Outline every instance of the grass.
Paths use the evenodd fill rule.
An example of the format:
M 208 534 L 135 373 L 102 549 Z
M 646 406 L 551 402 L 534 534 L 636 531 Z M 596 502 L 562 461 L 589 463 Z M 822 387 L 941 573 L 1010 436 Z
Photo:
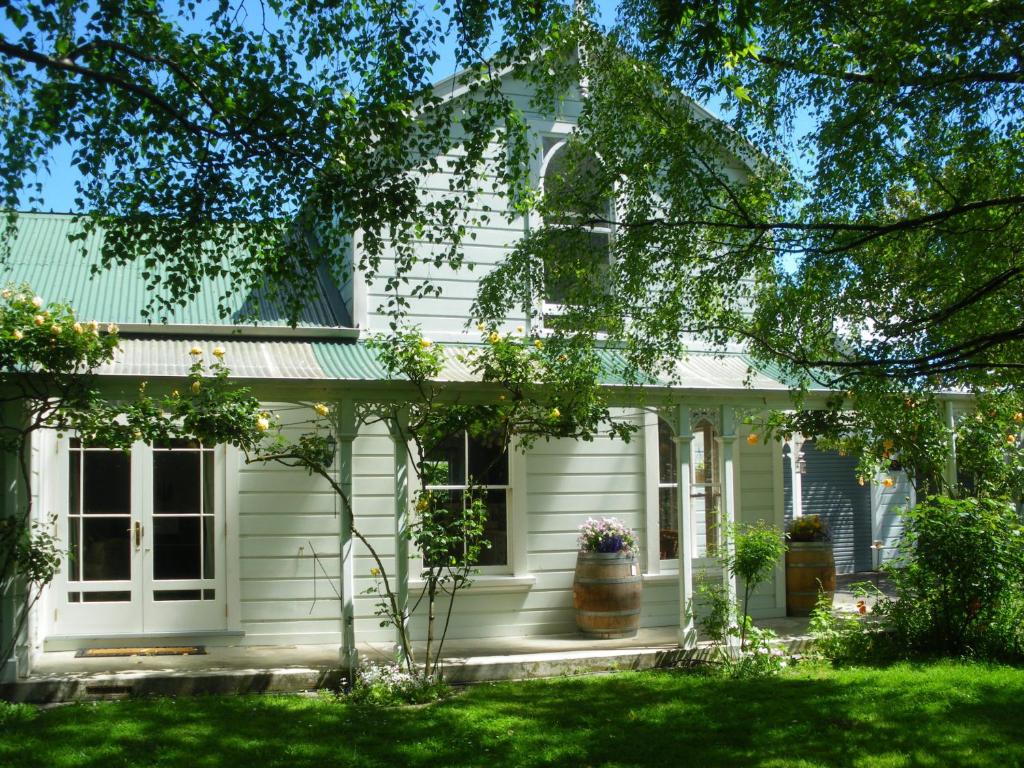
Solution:
M 622 673 L 606 676 L 476 686 L 445 702 L 422 708 L 372 709 L 355 707 L 324 697 L 259 696 L 132 700 L 68 706 L 41 711 L 24 707 L 0 708 L 0 765 L 9 767 L 216 766 L 454 766 L 889 766 L 1024 766 L 1024 669 L 949 663 L 835 671 L 824 667 L 803 667 L 778 679 L 737 681 L 672 672 Z

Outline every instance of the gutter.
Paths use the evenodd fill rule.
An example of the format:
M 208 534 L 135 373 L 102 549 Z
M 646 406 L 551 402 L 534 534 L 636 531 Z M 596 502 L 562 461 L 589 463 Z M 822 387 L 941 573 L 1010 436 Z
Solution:
M 125 323 L 118 325 L 120 337 L 149 337 L 158 336 L 192 338 L 236 338 L 240 340 L 255 338 L 310 339 L 358 339 L 361 333 L 361 329 L 342 326 L 311 327 L 230 325 Z

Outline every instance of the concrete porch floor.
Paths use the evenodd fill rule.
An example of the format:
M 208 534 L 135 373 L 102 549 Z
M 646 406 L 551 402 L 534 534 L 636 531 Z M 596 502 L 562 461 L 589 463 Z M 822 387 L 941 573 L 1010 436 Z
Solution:
M 323 645 L 208 647 L 206 655 L 92 658 L 76 658 L 75 652 L 49 652 L 37 657 L 29 678 L 0 686 L 0 698 L 41 703 L 129 696 L 298 692 L 338 686 L 342 680 L 338 647 Z M 701 641 L 696 651 L 682 651 L 677 642 L 676 627 L 642 629 L 635 637 L 615 640 L 596 640 L 573 635 L 446 642 L 444 657 L 445 677 L 454 684 L 673 666 L 706 654 L 710 644 Z M 796 652 L 806 646 L 807 619 L 768 619 L 757 624 L 774 629 L 789 649 Z M 383 663 L 394 658 L 393 644 L 361 644 L 360 656 Z
M 326 645 L 208 647 L 206 655 L 96 658 L 76 658 L 74 652 L 49 652 L 37 657 L 29 678 L 0 686 L 0 698 L 24 701 L 45 702 L 146 695 L 183 695 L 205 693 L 293 692 L 338 686 L 342 679 L 338 647 Z M 701 641 L 696 650 L 684 651 L 678 647 L 677 627 L 644 628 L 633 638 L 606 640 L 590 639 L 577 635 L 461 640 L 451 640 L 445 643 L 445 676 L 454 684 L 672 666 L 703 657 L 711 645 Z M 773 630 L 788 652 L 803 652 L 810 641 L 807 618 L 777 618 L 756 621 L 756 625 Z M 855 611 L 856 598 L 848 586 L 874 574 L 858 574 L 839 578 L 834 606 L 839 611 Z M 360 644 L 360 656 L 384 663 L 394 658 L 393 644 Z

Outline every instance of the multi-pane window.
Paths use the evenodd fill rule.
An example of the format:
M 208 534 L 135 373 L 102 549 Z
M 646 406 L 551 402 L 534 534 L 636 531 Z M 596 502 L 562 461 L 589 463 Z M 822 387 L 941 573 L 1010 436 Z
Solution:
M 424 489 L 446 497 L 444 506 L 452 512 L 454 520 L 474 498 L 481 499 L 486 506 L 487 517 L 483 536 L 492 545 L 482 549 L 478 563 L 482 566 L 505 566 L 509 564 L 508 539 L 509 455 L 500 440 L 475 439 L 466 432 L 452 437 L 436 446 L 424 459 Z
M 708 420 L 702 419 L 695 426 L 692 439 L 690 499 L 693 516 L 695 550 L 693 557 L 708 557 L 716 554 L 720 533 L 719 523 L 721 488 L 718 473 L 718 449 L 714 427 Z M 677 449 L 671 428 L 664 420 L 658 419 L 659 464 L 658 501 L 660 556 L 662 560 L 676 559 L 679 555 L 678 508 L 678 473 Z
M 658 419 L 659 468 L 658 489 L 658 503 L 660 554 L 660 560 L 669 560 L 678 558 L 679 537 L 678 526 L 678 474 L 677 449 L 671 427 L 662 419 Z
M 612 200 L 601 195 L 596 181 L 598 166 L 596 158 L 589 157 L 578 160 L 570 166 L 569 149 L 564 140 L 549 137 L 544 139 L 544 164 L 543 184 L 545 207 L 545 224 L 549 225 L 552 242 L 545 259 L 544 303 L 556 307 L 567 303 L 574 285 L 590 282 L 603 290 L 607 289 L 613 214 Z
M 691 495 L 693 502 L 693 514 L 695 527 L 696 557 L 713 557 L 717 552 L 720 536 L 720 517 L 721 487 L 719 473 L 719 456 L 717 436 L 713 425 L 706 419 L 701 419 L 693 430 L 693 481 Z

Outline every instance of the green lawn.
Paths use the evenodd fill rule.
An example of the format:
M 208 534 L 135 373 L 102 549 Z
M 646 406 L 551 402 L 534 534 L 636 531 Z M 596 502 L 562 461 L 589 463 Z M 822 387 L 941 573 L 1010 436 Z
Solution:
M 808 666 L 775 680 L 735 681 L 669 672 L 633 673 L 474 687 L 451 700 L 425 708 L 377 710 L 351 707 L 328 699 L 276 696 L 135 700 L 63 707 L 39 712 L 25 708 L 0 710 L 0 766 L 225 766 L 251 768 L 270 766 L 668 766 L 1024 766 L 1024 669 L 946 664 L 840 671 Z

